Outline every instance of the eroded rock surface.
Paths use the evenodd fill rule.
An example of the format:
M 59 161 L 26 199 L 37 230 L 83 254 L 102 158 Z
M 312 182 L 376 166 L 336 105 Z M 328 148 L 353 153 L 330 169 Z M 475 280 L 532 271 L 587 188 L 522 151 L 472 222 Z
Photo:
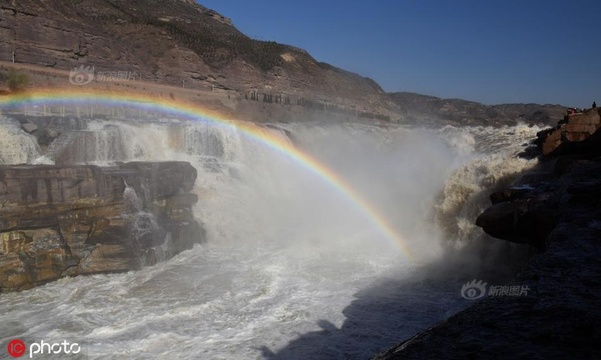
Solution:
M 568 115 L 565 120 L 552 129 L 544 130 L 538 134 L 538 142 L 542 150 L 544 156 L 578 152 L 588 152 L 599 148 L 600 141 L 598 131 L 601 126 L 601 108 L 594 108 L 587 111 Z
M 90 165 L 48 166 L 20 165 L 0 166 L 0 292 L 27 289 L 66 276 L 126 271 L 140 268 L 168 258 L 204 240 L 204 230 L 193 217 L 192 206 L 199 200 L 191 191 L 196 178 L 196 170 L 187 162 L 131 162 L 112 167 L 101 167 Z

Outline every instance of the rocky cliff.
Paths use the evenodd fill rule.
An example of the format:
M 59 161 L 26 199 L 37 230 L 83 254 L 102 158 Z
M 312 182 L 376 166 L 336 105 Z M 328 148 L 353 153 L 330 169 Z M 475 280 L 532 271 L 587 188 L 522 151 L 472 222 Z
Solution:
M 198 198 L 190 192 L 196 179 L 196 170 L 187 162 L 131 162 L 111 167 L 101 167 L 89 165 L 40 166 L 28 165 L 0 165 L 0 293 L 30 288 L 62 277 L 133 270 L 166 259 L 203 241 L 205 231 L 193 217 L 192 208 Z
M 389 121 L 423 125 L 487 125 L 500 126 L 520 122 L 553 124 L 563 116 L 565 108 L 559 105 L 509 104 L 490 106 L 458 99 L 445 99 L 405 92 L 388 94 L 373 80 L 316 60 L 303 49 L 273 42 L 253 40 L 237 30 L 230 19 L 191 0 L 166 0 L 162 1 L 140 0 L 1 0 L 0 5 L 0 70 L 14 66 L 28 74 L 32 84 L 43 86 L 69 87 L 69 70 L 82 66 L 96 75 L 95 84 L 98 79 L 115 77 L 129 80 L 126 85 L 104 80 L 102 86 L 116 85 L 115 91 L 156 92 L 163 96 L 197 102 L 238 118 L 253 121 L 331 120 L 336 121 Z
M 543 156 L 554 155 L 559 155 L 568 153 L 575 154 L 588 152 L 589 156 L 594 153 L 598 153 L 600 148 L 601 134 L 597 132 L 601 127 L 601 111 L 598 107 L 581 112 L 573 113 L 568 115 L 553 128 L 545 130 L 539 133 L 536 142 L 541 148 Z
M 17 1 L 1 0 L 0 5 L 0 60 L 19 63 L 43 65 L 49 69 L 70 70 L 83 64 L 96 72 L 123 72 L 135 79 L 193 89 L 220 90 L 233 94 L 250 97 L 255 94 L 281 97 L 295 103 L 301 99 L 308 99 L 326 104 L 335 104 L 349 110 L 390 115 L 398 109 L 375 81 L 317 61 L 305 51 L 295 47 L 272 42 L 254 40 L 239 32 L 227 18 L 192 1 L 182 0 L 151 1 L 147 0 L 21 0 Z M 63 86 L 70 86 L 65 76 Z
M 541 162 L 535 171 L 522 177 L 516 185 L 491 195 L 492 206 L 479 216 L 476 223 L 492 236 L 517 243 L 526 243 L 544 249 L 548 243 L 547 235 L 559 224 L 573 221 L 584 216 L 593 216 L 601 207 L 601 139 L 601 112 L 596 108 L 569 115 L 555 127 L 540 132 L 535 142 L 539 147 L 543 157 Z

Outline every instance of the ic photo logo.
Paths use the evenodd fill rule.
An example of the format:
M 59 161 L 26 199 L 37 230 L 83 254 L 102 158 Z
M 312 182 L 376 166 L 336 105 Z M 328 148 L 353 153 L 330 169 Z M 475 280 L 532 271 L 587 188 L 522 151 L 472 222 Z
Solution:
M 7 351 L 10 356 L 14 358 L 19 358 L 29 351 L 29 358 L 33 358 L 36 355 L 40 355 L 63 354 L 67 355 L 72 354 L 77 354 L 81 352 L 81 347 L 76 343 L 70 343 L 65 340 L 61 342 L 50 343 L 43 340 L 39 342 L 30 343 L 29 350 L 27 346 L 21 339 L 12 339 L 7 345 Z
M 14 358 L 16 358 L 20 357 L 24 355 L 27 349 L 25 344 L 22 340 L 18 339 L 14 339 L 8 343 L 7 348 L 8 354 Z
M 91 82 L 94 78 L 94 67 L 81 65 L 78 67 L 76 67 L 71 70 L 69 76 L 69 80 L 72 84 L 77 85 L 85 85 Z

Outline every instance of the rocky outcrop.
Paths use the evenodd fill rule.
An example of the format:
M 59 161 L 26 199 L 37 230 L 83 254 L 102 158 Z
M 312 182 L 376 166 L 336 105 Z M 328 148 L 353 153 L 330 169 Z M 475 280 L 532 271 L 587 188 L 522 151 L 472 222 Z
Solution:
M 228 18 L 193 1 L 167 0 L 152 2 L 145 0 L 82 0 L 72 1 L 50 0 L 20 0 L 10 2 L 5 0 L 0 6 L 0 61 L 28 64 L 42 65 L 49 70 L 69 71 L 81 65 L 92 67 L 97 75 L 101 72 L 124 72 L 126 76 L 152 83 L 210 91 L 220 89 L 235 97 L 243 98 L 244 94 L 252 92 L 268 95 L 288 95 L 293 103 L 302 98 L 339 105 L 347 109 L 390 116 L 399 109 L 373 80 L 319 62 L 302 49 L 278 43 L 251 39 L 236 29 Z M 62 86 L 70 86 L 68 75 L 63 74 L 56 82 Z
M 599 109 L 592 109 L 586 112 L 569 116 L 567 121 L 539 135 L 538 145 L 545 154 L 537 168 L 526 174 L 513 186 L 493 193 L 490 197 L 492 205 L 479 216 L 476 222 L 486 232 L 494 237 L 537 247 L 540 251 L 506 287 L 529 288 L 528 296 L 512 296 L 487 293 L 488 297 L 432 328 L 374 357 L 373 360 L 419 359 L 502 359 L 517 358 L 540 359 L 598 359 L 601 355 L 601 309 L 598 305 L 601 298 L 601 240 L 601 146 L 597 138 L 599 134 Z
M 555 168 L 559 173 L 544 180 L 542 176 L 525 177 L 525 181 L 533 185 L 506 189 L 492 195 L 491 199 L 496 203 L 478 218 L 478 224 L 493 236 L 510 241 L 530 244 L 545 250 L 539 252 L 510 284 L 503 284 L 507 287 L 529 288 L 527 296 L 489 296 L 432 328 L 374 357 L 373 360 L 437 359 L 598 359 L 601 354 L 601 309 L 598 305 L 601 298 L 601 240 L 601 158 L 589 159 L 571 159 L 568 165 L 557 162 Z
M 491 195 L 492 206 L 485 210 L 476 220 L 476 224 L 493 237 L 517 243 L 529 244 L 543 250 L 548 246 L 548 236 L 555 227 L 562 223 L 571 222 L 581 218 L 589 216 L 590 212 L 601 208 L 601 159 L 571 159 L 569 165 L 564 164 L 565 158 L 555 164 L 553 173 L 547 173 L 544 177 L 539 174 L 532 176 L 524 176 L 518 183 L 523 184 L 505 189 Z
M 190 192 L 196 179 L 196 170 L 187 162 L 131 162 L 112 167 L 101 167 L 89 165 L 51 166 L 18 165 L 0 166 L 0 292 L 23 290 L 67 276 L 126 271 L 157 263 L 204 240 L 204 231 L 193 216 L 192 209 L 198 198 Z
M 601 155 L 601 118 L 599 109 L 595 108 L 584 112 L 569 115 L 555 127 L 538 133 L 536 141 L 543 155 L 539 169 L 522 177 L 515 186 L 502 190 L 491 195 L 492 206 L 485 210 L 475 221 L 485 232 L 494 237 L 518 243 L 525 243 L 544 249 L 548 244 L 547 236 L 558 224 L 572 221 L 585 213 L 601 208 L 601 159 L 597 156 Z
M 542 149 L 543 156 L 552 155 L 558 155 L 564 153 L 588 152 L 600 149 L 601 134 L 596 134 L 601 126 L 601 109 L 597 108 L 593 108 L 586 111 L 567 115 L 564 120 L 554 128 L 542 131 L 538 135 L 537 143 Z

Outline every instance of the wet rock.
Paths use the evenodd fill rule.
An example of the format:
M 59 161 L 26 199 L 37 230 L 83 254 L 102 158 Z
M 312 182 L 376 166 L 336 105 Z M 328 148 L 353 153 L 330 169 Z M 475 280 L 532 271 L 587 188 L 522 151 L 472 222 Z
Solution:
M 527 243 L 543 249 L 546 245 L 546 237 L 558 223 L 588 215 L 590 210 L 597 211 L 601 206 L 601 158 L 598 157 L 601 152 L 601 118 L 599 109 L 594 108 L 585 112 L 569 115 L 566 121 L 553 128 L 537 133 L 537 142 L 545 155 L 538 168 L 547 168 L 547 172 L 532 172 L 521 177 L 521 183 L 527 182 L 527 186 L 514 186 L 500 190 L 490 195 L 492 206 L 484 211 L 476 220 L 476 224 L 493 237 L 519 243 Z
M 523 199 L 519 200 L 498 203 L 485 210 L 476 220 L 476 225 L 482 227 L 485 232 L 490 235 L 497 238 L 517 243 L 529 244 L 537 248 L 543 249 L 546 245 L 546 237 L 553 229 L 556 223 L 557 214 L 552 211 L 548 211 L 540 206 L 539 200 L 529 199 Z
M 38 126 L 32 123 L 25 123 L 21 125 L 22 130 L 30 134 L 34 132 L 38 129 Z
M 532 186 L 526 185 L 520 186 L 515 186 L 502 189 L 491 194 L 490 197 L 492 204 L 496 204 L 502 202 L 511 201 L 523 197 L 536 189 Z
M 38 143 L 45 146 L 50 145 L 55 139 L 59 137 L 60 133 L 57 131 L 53 129 L 49 128 L 45 128 L 40 131 L 40 133 L 38 136 Z
M 46 130 L 45 128 L 45 132 L 47 136 L 48 137 L 54 139 L 58 137 L 60 134 L 59 132 L 53 129 L 49 128 L 47 128 Z
M 512 239 L 512 241 L 522 243 L 526 242 L 525 240 L 519 239 L 519 234 L 516 234 L 516 229 L 519 216 L 526 212 L 525 211 L 524 204 L 516 202 L 502 202 L 488 208 L 476 219 L 476 225 L 482 227 L 486 232 L 492 236 L 503 239 Z
M 164 260 L 203 241 L 205 231 L 193 217 L 192 206 L 199 200 L 195 194 L 190 193 L 196 178 L 196 170 L 187 162 L 173 162 L 151 163 L 135 162 L 104 168 L 90 165 L 72 166 L 38 166 L 30 165 L 0 166 L 0 292 L 27 289 L 66 276 L 112 272 L 129 271 Z

